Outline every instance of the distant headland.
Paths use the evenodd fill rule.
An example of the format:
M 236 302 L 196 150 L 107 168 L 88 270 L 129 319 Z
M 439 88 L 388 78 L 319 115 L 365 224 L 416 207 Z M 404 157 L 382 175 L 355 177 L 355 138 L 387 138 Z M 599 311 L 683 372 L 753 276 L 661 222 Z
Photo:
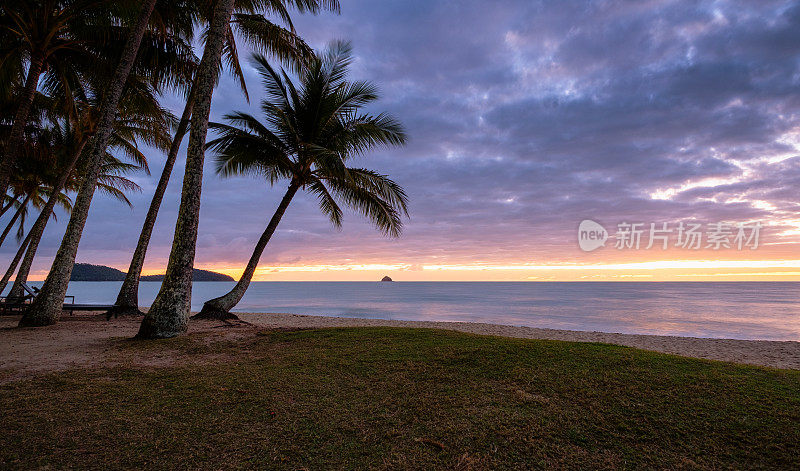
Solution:
M 74 265 L 70 281 L 124 281 L 126 273 L 117 269 L 107 266 L 82 263 L 76 263 Z M 193 281 L 235 281 L 233 278 L 227 275 L 210 271 L 198 269 L 193 269 Z M 141 281 L 163 281 L 164 275 L 149 275 L 141 276 Z
M 391 278 L 388 276 L 384 276 L 381 280 L 381 282 L 393 282 L 392 278 Z

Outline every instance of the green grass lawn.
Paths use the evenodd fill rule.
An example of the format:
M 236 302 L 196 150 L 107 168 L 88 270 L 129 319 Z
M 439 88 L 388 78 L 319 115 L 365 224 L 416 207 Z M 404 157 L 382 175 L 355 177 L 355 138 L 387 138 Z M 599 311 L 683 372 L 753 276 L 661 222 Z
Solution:
M 0 468 L 220 468 L 351 469 L 355 468 L 482 469 L 527 468 L 800 468 L 800 373 L 683 358 L 610 345 L 498 338 L 422 329 L 360 328 L 269 332 L 242 341 L 209 343 L 197 336 L 154 342 L 118 341 L 118 350 L 131 356 L 174 351 L 187 352 L 207 360 L 178 367 L 144 369 L 127 366 L 55 374 L 0 385 Z

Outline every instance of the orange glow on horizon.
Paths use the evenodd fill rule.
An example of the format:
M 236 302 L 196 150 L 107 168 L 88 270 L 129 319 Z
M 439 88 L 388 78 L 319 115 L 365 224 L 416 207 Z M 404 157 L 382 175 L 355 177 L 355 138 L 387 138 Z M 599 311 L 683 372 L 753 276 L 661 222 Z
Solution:
M 800 260 L 665 260 L 636 262 L 586 264 L 568 263 L 538 265 L 530 264 L 449 264 L 445 265 L 400 263 L 394 264 L 326 264 L 259 266 L 253 281 L 377 281 L 387 275 L 396 281 L 628 281 L 800 281 Z M 242 274 L 242 268 L 224 264 L 207 264 L 196 266 L 201 269 L 225 274 L 237 279 Z M 164 269 L 150 268 L 143 271 L 143 275 L 163 274 Z M 34 272 L 30 278 L 36 282 L 45 279 L 46 272 Z
M 586 264 L 570 263 L 548 264 L 415 264 L 406 263 L 386 264 L 324 264 L 261 266 L 256 271 L 253 281 L 376 281 L 387 275 L 398 281 L 710 281 L 723 279 L 727 281 L 800 281 L 800 260 L 662 260 L 652 261 Z M 226 274 L 238 279 L 241 274 L 241 268 L 221 264 L 198 266 L 200 268 Z

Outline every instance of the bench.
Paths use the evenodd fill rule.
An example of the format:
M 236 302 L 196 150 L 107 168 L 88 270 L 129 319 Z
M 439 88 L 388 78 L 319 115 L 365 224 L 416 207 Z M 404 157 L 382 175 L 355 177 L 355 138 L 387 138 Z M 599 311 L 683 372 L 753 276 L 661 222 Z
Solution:
M 78 304 L 74 303 L 74 296 L 73 298 L 73 303 L 65 303 L 62 308 L 65 311 L 69 311 L 71 316 L 76 311 L 107 311 L 116 306 L 112 304 L 99 305 L 101 304 Z
M 36 288 L 32 288 L 26 283 L 20 283 L 26 294 L 19 296 L 0 296 L 0 315 L 10 315 L 22 313 L 28 307 L 40 291 Z M 64 303 L 63 310 L 70 311 L 71 316 L 74 310 L 100 310 L 98 309 L 70 309 L 65 306 L 92 306 L 90 305 L 78 305 L 74 304 L 74 296 L 68 295 L 64 300 L 71 299 L 71 304 Z

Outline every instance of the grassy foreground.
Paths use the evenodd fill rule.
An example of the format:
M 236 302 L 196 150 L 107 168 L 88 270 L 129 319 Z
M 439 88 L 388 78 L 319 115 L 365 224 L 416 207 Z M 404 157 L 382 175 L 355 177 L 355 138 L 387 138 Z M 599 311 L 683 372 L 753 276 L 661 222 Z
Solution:
M 245 340 L 209 343 L 196 336 L 156 342 L 120 341 L 118 348 L 131 355 L 184 351 L 207 360 L 178 367 L 144 369 L 127 366 L 62 373 L 0 385 L 0 468 L 253 468 L 416 468 L 477 469 L 579 467 L 628 468 L 800 468 L 800 373 L 689 359 L 609 345 L 497 338 L 421 329 L 359 328 L 264 333 Z

